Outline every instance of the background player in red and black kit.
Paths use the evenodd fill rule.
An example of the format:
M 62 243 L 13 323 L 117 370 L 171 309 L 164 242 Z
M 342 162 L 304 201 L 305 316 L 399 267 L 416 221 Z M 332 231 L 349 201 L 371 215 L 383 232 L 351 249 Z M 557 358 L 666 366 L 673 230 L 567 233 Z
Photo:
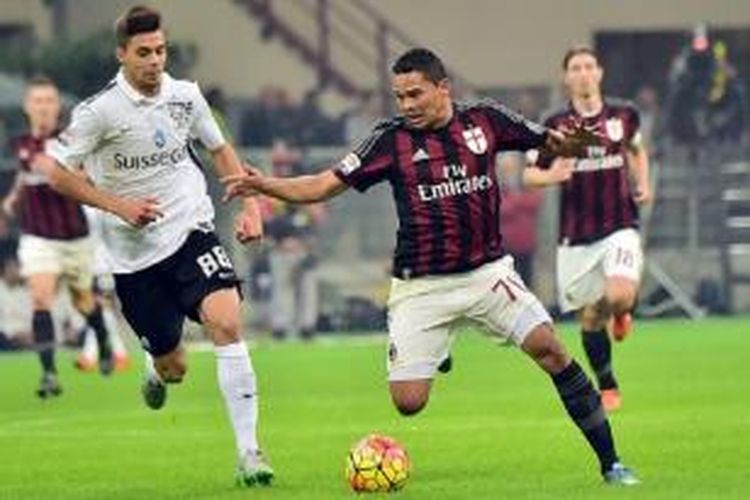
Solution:
M 11 146 L 19 167 L 14 186 L 3 202 L 3 210 L 8 215 L 19 214 L 21 230 L 18 253 L 22 273 L 27 280 L 33 307 L 32 328 L 43 371 L 43 375 L 37 394 L 43 398 L 59 395 L 61 391 L 54 359 L 55 332 L 51 313 L 60 277 L 64 278 L 70 290 L 73 304 L 96 334 L 100 352 L 100 370 L 107 375 L 113 370 L 111 349 L 101 309 L 92 292 L 92 276 L 93 250 L 88 236 L 89 230 L 85 216 L 79 204 L 53 190 L 48 183 L 47 176 L 35 168 L 35 156 L 44 153 L 48 141 L 57 136 L 61 104 L 58 89 L 52 81 L 42 76 L 30 80 L 25 93 L 24 110 L 29 122 L 29 132 L 13 140 Z
M 575 132 L 571 137 L 541 127 L 493 102 L 470 105 L 452 103 L 446 72 L 439 58 L 427 49 L 414 49 L 401 56 L 393 67 L 393 88 L 401 116 L 377 125 L 371 136 L 336 166 L 316 175 L 286 178 L 265 177 L 256 170 L 224 178 L 228 198 L 259 192 L 291 202 L 306 203 L 328 199 L 352 187 L 362 192 L 380 181 L 391 183 L 399 221 L 389 304 L 389 335 L 388 364 L 390 392 L 397 409 L 404 415 L 416 414 L 426 405 L 436 370 L 449 354 L 452 327 L 461 320 L 473 320 L 494 334 L 513 342 L 549 373 L 571 418 L 575 421 L 598 456 L 605 481 L 623 484 L 636 484 L 638 479 L 617 458 L 611 431 L 597 391 L 577 363 L 573 361 L 553 331 L 548 314 L 513 269 L 512 258 L 504 253 L 499 222 L 500 191 L 495 173 L 495 156 L 499 151 L 541 148 L 551 154 L 579 155 L 582 147 Z
M 528 184 L 540 186 L 561 183 L 561 196 L 557 268 L 559 300 L 563 311 L 579 311 L 583 344 L 602 393 L 603 404 L 608 411 L 614 411 L 621 406 L 621 397 L 612 366 L 611 345 L 608 328 L 616 340 L 622 340 L 630 330 L 631 319 L 630 312 L 635 304 L 643 262 L 643 256 L 638 229 L 638 210 L 636 204 L 651 200 L 647 154 L 640 137 L 638 112 L 631 104 L 615 99 L 603 98 L 600 89 L 603 72 L 594 51 L 586 47 L 576 47 L 567 52 L 563 60 L 564 80 L 570 95 L 570 103 L 547 117 L 545 125 L 559 130 L 582 128 L 598 139 L 577 159 L 555 159 L 543 154 L 531 159 L 536 165 L 526 169 L 525 180 Z

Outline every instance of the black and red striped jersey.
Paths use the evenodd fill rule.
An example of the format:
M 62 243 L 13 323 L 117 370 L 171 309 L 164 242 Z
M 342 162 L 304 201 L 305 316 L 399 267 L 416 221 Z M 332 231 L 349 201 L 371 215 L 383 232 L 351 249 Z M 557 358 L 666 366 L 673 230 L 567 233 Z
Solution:
M 556 129 L 562 128 L 573 129 L 581 126 L 593 132 L 601 138 L 599 145 L 588 147 L 586 158 L 578 158 L 571 179 L 562 184 L 559 219 L 559 243 L 566 245 L 585 244 L 603 238 L 619 229 L 637 227 L 639 223 L 639 214 L 631 192 L 629 180 L 629 163 L 627 149 L 639 139 L 639 113 L 632 104 L 618 99 L 606 98 L 600 112 L 592 116 L 583 116 L 575 110 L 571 104 L 549 114 L 544 121 L 545 126 Z M 548 168 L 551 164 L 551 158 L 541 158 L 535 163 L 542 168 Z
M 80 204 L 56 192 L 49 186 L 46 175 L 33 169 L 31 165 L 35 155 L 45 151 L 45 143 L 57 135 L 38 137 L 27 134 L 11 140 L 11 150 L 18 163 L 21 187 L 19 205 L 20 228 L 22 233 L 57 240 L 69 240 L 83 237 L 89 234 L 88 225 Z
M 437 129 L 421 130 L 410 127 L 402 117 L 382 122 L 358 147 L 343 159 L 334 172 L 342 181 L 360 191 L 365 191 L 374 184 L 385 181 L 390 182 L 398 218 L 398 225 L 392 275 L 402 278 L 464 272 L 503 256 L 499 211 L 501 196 L 495 171 L 495 157 L 498 152 L 509 150 L 524 151 L 544 145 L 547 130 L 491 100 L 472 104 L 454 104 L 452 118 L 447 124 Z

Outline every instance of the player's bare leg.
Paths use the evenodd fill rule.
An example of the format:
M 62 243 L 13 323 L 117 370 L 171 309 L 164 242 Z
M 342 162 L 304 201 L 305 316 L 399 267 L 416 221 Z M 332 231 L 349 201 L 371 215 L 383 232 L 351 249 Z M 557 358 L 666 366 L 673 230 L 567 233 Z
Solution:
M 606 482 L 621 484 L 637 484 L 638 480 L 633 473 L 619 462 L 609 423 L 598 393 L 579 365 L 570 357 L 565 348 L 549 324 L 542 324 L 535 327 L 526 337 L 521 347 L 536 363 L 550 375 L 569 415 L 583 434 L 599 459 L 601 472 Z
M 43 373 L 39 388 L 37 390 L 37 395 L 42 398 L 58 396 L 63 391 L 57 379 L 57 372 L 54 359 L 55 341 L 54 324 L 51 313 L 57 288 L 58 276 L 53 273 L 41 273 L 30 275 L 27 280 L 31 298 L 33 314 L 32 321 L 32 328 L 35 345 L 40 361 Z
M 616 341 L 620 341 L 624 340 L 630 332 L 632 327 L 632 317 L 631 312 L 635 305 L 638 289 L 638 283 L 628 278 L 620 277 L 608 277 L 605 286 L 605 299 L 613 315 L 612 328 L 612 334 Z
M 183 346 L 180 343 L 172 352 L 158 357 L 153 357 L 153 365 L 156 372 L 161 380 L 166 383 L 175 384 L 181 383 L 187 371 L 187 363 L 185 351 Z
M 175 384 L 181 382 L 187 371 L 187 365 L 185 351 L 182 344 L 178 344 L 176 348 L 169 353 L 156 357 L 152 357 L 147 351 L 144 354 L 145 369 L 146 373 L 142 387 L 142 395 L 147 406 L 152 409 L 157 410 L 163 407 L 166 401 L 167 395 L 167 391 L 166 384 L 170 383 Z
M 236 475 L 238 484 L 252 486 L 256 484 L 270 485 L 274 474 L 259 447 L 257 437 L 258 404 L 256 379 L 247 348 L 242 336 L 242 327 L 239 292 L 233 288 L 226 288 L 215 291 L 203 299 L 199 312 L 206 333 L 214 344 L 217 360 L 218 382 L 226 404 L 235 436 L 239 460 Z
M 94 331 L 97 340 L 99 352 L 99 366 L 100 372 L 104 375 L 108 375 L 112 373 L 114 369 L 114 362 L 111 345 L 109 338 L 109 332 L 106 326 L 101 305 L 98 302 L 91 288 L 80 289 L 71 286 L 70 291 L 73 305 L 85 318 L 88 326 Z
M 428 401 L 432 383 L 432 379 L 418 379 L 420 380 L 390 381 L 390 391 L 393 403 L 401 414 L 405 416 L 415 415 L 425 407 Z

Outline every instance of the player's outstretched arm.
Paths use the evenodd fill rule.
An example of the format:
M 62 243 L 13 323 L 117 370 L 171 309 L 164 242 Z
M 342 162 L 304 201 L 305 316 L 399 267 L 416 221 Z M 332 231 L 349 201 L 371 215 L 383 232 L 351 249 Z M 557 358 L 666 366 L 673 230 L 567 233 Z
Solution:
M 135 199 L 124 199 L 102 190 L 89 183 L 86 178 L 67 169 L 51 157 L 44 155 L 37 155 L 34 160 L 34 168 L 41 170 L 46 174 L 51 187 L 62 194 L 80 203 L 92 206 L 108 212 L 114 214 L 135 227 L 142 227 L 162 217 L 164 213 L 159 209 L 157 200 L 153 198 Z
M 653 195 L 651 188 L 648 153 L 644 145 L 639 143 L 631 145 L 627 152 L 631 174 L 634 181 L 634 192 L 633 196 L 635 201 L 640 204 L 648 203 L 652 201 Z
M 575 167 L 575 159 L 558 157 L 554 159 L 549 169 L 543 169 L 537 166 L 530 166 L 524 169 L 523 174 L 523 184 L 530 187 L 546 187 L 552 185 L 559 184 L 568 181 L 571 177 Z
M 263 235 L 263 222 L 258 204 L 253 197 L 247 196 L 243 198 L 243 211 L 236 217 L 234 226 L 236 239 L 242 243 L 249 243 L 259 241 Z M 233 175 L 244 175 L 244 170 L 242 164 L 234 148 L 230 145 L 226 143 L 211 152 L 213 163 L 220 179 Z
M 231 175 L 221 179 L 226 189 L 224 200 L 227 201 L 239 196 L 249 196 L 259 193 L 292 203 L 313 203 L 323 201 L 333 197 L 346 190 L 348 186 L 336 176 L 332 168 L 317 174 L 283 178 L 263 175 L 259 170 L 252 168 L 247 168 L 244 173 L 237 175 Z

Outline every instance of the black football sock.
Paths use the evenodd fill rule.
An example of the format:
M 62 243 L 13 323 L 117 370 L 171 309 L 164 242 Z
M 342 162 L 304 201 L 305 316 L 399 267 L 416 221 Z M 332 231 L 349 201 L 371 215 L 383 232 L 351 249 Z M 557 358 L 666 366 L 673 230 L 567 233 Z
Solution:
M 94 330 L 99 348 L 100 357 L 103 359 L 109 359 L 112 355 L 112 351 L 109 339 L 109 335 L 103 317 L 101 306 L 97 304 L 95 308 L 86 318 L 88 325 Z
M 611 469 L 612 465 L 618 461 L 610 426 L 600 400 L 600 396 L 589 379 L 574 359 L 563 371 L 551 376 L 569 415 L 582 432 L 597 456 L 600 463 L 602 473 Z
M 617 389 L 618 385 L 613 373 L 612 362 L 612 350 L 611 341 L 605 328 L 598 331 L 582 331 L 582 343 L 591 367 L 595 374 L 598 382 L 599 390 Z
M 33 312 L 32 322 L 32 326 L 35 348 L 39 356 L 40 362 L 45 373 L 56 373 L 54 358 L 55 337 L 53 320 L 50 311 L 37 310 Z

